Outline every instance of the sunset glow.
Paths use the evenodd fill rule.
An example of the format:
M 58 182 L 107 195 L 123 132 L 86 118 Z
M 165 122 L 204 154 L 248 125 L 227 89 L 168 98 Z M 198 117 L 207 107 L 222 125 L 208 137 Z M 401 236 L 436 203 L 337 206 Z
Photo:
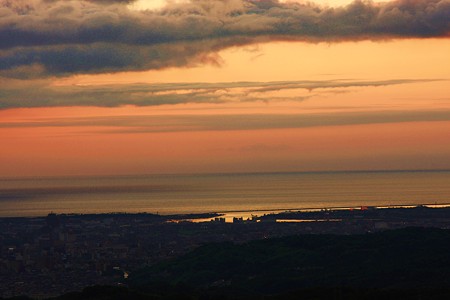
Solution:
M 73 1 L 36 2 L 35 7 L 26 8 L 0 1 L 11 25 L 20 12 L 34 27 L 23 25 L 17 39 L 8 41 L 1 47 L 0 94 L 0 177 L 28 176 L 251 172 L 344 170 L 450 169 L 450 59 L 449 22 L 445 18 L 450 6 L 448 1 L 402 1 L 351 2 L 347 1 L 315 1 L 330 17 L 314 16 L 317 28 L 309 30 L 312 4 L 300 4 L 294 1 L 274 1 L 270 9 L 257 1 L 192 1 L 139 1 L 128 4 L 83 2 L 81 7 Z M 102 12 L 84 19 L 85 33 L 66 32 L 66 42 L 20 40 L 20 35 L 61 34 L 56 27 L 44 27 L 33 15 L 49 18 L 43 7 L 73 6 L 73 14 L 83 15 L 85 9 Z M 134 18 L 134 36 L 118 36 L 117 40 L 101 28 L 108 28 L 128 18 Z M 402 18 L 390 19 L 393 12 L 410 14 L 415 9 L 415 16 L 436 20 L 430 27 L 421 27 L 422 21 L 407 21 L 415 27 L 400 30 Z M 351 16 L 363 9 L 377 12 L 372 22 L 374 27 L 351 23 Z M 291 19 L 283 30 L 274 29 L 281 10 Z M 336 24 L 347 24 L 330 32 L 327 22 L 332 18 Z M 172 19 L 173 28 L 166 27 L 161 14 Z M 202 22 L 211 22 L 207 30 L 195 32 Z M 202 17 L 194 22 L 189 10 L 197 10 Z M 184 22 L 193 26 L 190 32 L 180 32 Z M 223 22 L 223 29 L 214 29 L 218 20 Z M 67 13 L 61 13 L 60 18 L 73 18 Z M 44 60 L 50 52 L 55 57 L 51 60 Z M 248 11 L 254 17 L 244 19 Z M 163 27 L 152 31 L 156 23 Z M 125 26 L 121 32 L 132 30 Z

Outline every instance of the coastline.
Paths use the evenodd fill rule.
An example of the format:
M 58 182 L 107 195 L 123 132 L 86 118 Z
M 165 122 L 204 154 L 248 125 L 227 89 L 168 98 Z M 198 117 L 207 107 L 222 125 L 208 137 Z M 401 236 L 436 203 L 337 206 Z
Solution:
M 401 204 L 385 206 L 371 206 L 333 207 L 319 207 L 295 209 L 297 208 L 286 209 L 282 208 L 278 209 L 244 210 L 237 210 L 210 212 L 179 214 L 162 214 L 150 212 L 114 212 L 92 213 L 55 213 L 51 210 L 47 215 L 25 216 L 0 216 L 0 219 L 40 219 L 45 218 L 51 215 L 67 217 L 96 217 L 135 216 L 142 216 L 153 217 L 162 221 L 179 223 L 180 222 L 192 222 L 197 223 L 219 221 L 227 223 L 233 223 L 233 221 L 258 221 L 262 218 L 275 218 L 279 215 L 287 215 L 285 214 L 298 215 L 312 213 L 322 213 L 326 214 L 344 212 L 363 212 L 367 210 L 374 211 L 385 211 L 391 209 L 403 209 L 426 208 L 436 210 L 450 208 L 450 203 L 428 203 L 426 204 Z

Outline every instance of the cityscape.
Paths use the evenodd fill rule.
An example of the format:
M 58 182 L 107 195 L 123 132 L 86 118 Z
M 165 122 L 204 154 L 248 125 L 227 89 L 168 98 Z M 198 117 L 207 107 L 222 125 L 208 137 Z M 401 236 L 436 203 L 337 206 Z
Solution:
M 0 278 L 2 283 L 0 290 L 0 296 L 7 297 L 25 295 L 38 298 L 53 297 L 95 285 L 127 286 L 128 277 L 145 266 L 152 265 L 181 256 L 203 245 L 214 243 L 229 242 L 241 244 L 251 241 L 303 234 L 331 234 L 346 235 L 363 234 L 409 227 L 428 227 L 450 230 L 450 208 L 432 208 L 421 206 L 410 208 L 381 208 L 361 207 L 356 209 L 271 213 L 250 219 L 234 218 L 229 223 L 219 214 L 182 215 L 166 216 L 151 214 L 133 214 L 119 213 L 92 215 L 50 214 L 46 217 L 26 218 L 0 218 L 1 232 Z M 211 221 L 201 221 L 210 217 Z

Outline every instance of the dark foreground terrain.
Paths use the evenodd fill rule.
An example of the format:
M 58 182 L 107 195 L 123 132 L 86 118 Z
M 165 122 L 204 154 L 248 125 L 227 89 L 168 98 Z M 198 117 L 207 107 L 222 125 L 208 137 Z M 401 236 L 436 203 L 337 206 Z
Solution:
M 351 235 L 303 235 L 266 239 L 237 244 L 229 242 L 207 244 L 177 258 L 161 262 L 133 273 L 125 283 L 128 287 L 97 286 L 84 289 L 83 292 L 71 293 L 52 299 L 229 299 L 425 299 L 450 299 L 450 230 L 429 228 L 406 228 L 375 233 Z

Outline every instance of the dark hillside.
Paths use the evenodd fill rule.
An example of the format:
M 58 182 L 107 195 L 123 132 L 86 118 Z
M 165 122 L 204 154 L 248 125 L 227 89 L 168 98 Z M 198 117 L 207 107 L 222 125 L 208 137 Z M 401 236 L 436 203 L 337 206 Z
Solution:
M 133 274 L 130 286 L 144 290 L 149 286 L 153 286 L 160 281 L 174 285 L 180 284 L 205 289 L 226 289 L 243 293 L 268 295 L 283 293 L 293 290 L 320 287 L 380 288 L 385 289 L 444 288 L 450 287 L 450 231 L 437 229 L 409 228 L 372 234 L 347 236 L 327 235 L 305 235 L 255 241 L 244 244 L 221 243 L 206 245 L 178 259 L 162 263 Z

